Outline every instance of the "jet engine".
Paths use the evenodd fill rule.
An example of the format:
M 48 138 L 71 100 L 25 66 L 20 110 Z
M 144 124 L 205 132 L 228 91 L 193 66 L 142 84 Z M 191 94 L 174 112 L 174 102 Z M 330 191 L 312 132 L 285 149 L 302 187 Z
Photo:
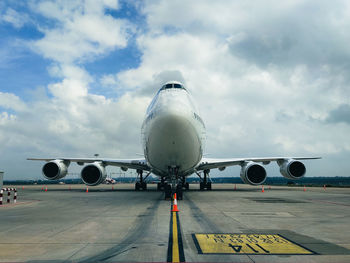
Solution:
M 266 179 L 266 172 L 265 168 L 261 165 L 257 163 L 253 162 L 249 161 L 251 162 L 245 162 L 242 166 L 240 174 L 240 176 L 243 182 L 247 184 L 256 185 L 260 185 L 264 183 Z
M 100 184 L 104 182 L 107 176 L 104 165 L 100 162 L 95 162 L 93 163 L 88 165 L 83 168 L 81 172 L 81 177 L 83 182 L 87 185 L 91 186 L 95 186 Z
M 66 176 L 67 174 L 68 167 L 70 163 L 69 161 L 58 160 L 55 160 L 48 162 L 43 166 L 42 171 L 44 177 L 49 180 L 55 180 L 60 179 Z
M 285 178 L 290 179 L 298 179 L 302 178 L 305 174 L 306 170 L 305 166 L 302 162 L 292 159 L 285 159 L 287 160 L 279 161 L 278 163 L 280 167 L 280 172 Z

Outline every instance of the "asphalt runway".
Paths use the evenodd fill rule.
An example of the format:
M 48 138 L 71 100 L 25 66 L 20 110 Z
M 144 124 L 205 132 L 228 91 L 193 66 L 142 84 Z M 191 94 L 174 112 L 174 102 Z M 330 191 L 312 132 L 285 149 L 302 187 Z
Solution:
M 184 200 L 178 202 L 179 213 L 171 213 L 171 201 L 163 200 L 163 192 L 156 192 L 156 185 L 148 185 L 149 190 L 136 192 L 132 184 L 115 184 L 113 191 L 111 185 L 102 185 L 89 188 L 88 194 L 84 185 L 48 185 L 48 191 L 42 190 L 42 186 L 17 186 L 18 192 L 17 204 L 4 205 L 0 207 L 0 262 L 94 262 L 98 261 L 111 262 L 161 262 L 183 260 L 189 262 L 350 262 L 350 188 L 308 188 L 304 192 L 302 187 L 265 187 L 263 193 L 260 187 L 237 185 L 236 191 L 233 184 L 218 185 L 214 184 L 212 191 L 198 191 L 199 185 L 190 185 L 190 190 L 184 193 Z

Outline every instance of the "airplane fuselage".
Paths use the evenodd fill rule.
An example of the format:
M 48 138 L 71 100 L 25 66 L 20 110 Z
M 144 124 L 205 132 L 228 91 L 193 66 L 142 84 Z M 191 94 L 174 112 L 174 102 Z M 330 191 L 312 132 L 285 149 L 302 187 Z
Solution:
M 183 176 L 191 174 L 202 159 L 205 142 L 205 126 L 194 103 L 190 94 L 180 83 L 172 82 L 168 82 L 159 91 L 152 101 L 148 108 L 145 119 L 142 126 L 142 138 L 145 158 L 153 173 L 160 176 L 168 176 L 170 167 L 178 169 L 178 175 Z

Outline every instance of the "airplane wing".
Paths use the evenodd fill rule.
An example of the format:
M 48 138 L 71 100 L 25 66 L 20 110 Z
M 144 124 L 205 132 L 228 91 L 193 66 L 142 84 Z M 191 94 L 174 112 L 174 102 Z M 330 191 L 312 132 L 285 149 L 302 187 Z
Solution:
M 290 159 L 297 160 L 321 159 L 321 157 L 265 157 L 261 158 L 240 158 L 224 159 L 202 158 L 201 162 L 200 163 L 196 168 L 197 171 L 219 168 L 224 168 L 229 166 L 240 165 L 246 162 L 252 161 L 253 162 L 260 162 L 264 164 L 268 164 L 272 161 L 281 161 Z
M 147 163 L 145 159 L 115 159 L 95 158 L 27 158 L 27 160 L 44 161 L 48 162 L 51 161 L 56 160 L 60 160 L 72 162 L 76 162 L 77 164 L 82 165 L 85 163 L 88 163 L 101 162 L 105 165 L 117 166 L 117 167 L 134 169 L 138 169 L 148 171 L 150 171 L 151 168 L 147 165 Z

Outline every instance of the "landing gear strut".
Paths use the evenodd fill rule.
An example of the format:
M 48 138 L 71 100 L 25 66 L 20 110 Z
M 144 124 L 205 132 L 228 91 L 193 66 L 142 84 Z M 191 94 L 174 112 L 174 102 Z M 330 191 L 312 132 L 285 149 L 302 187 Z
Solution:
M 181 182 L 178 182 L 178 167 L 169 167 L 169 172 L 171 184 L 165 184 L 164 191 L 165 195 L 165 199 L 172 199 L 172 198 L 175 192 L 177 196 L 178 201 L 183 199 L 183 195 L 182 188 L 183 186 Z
M 166 185 L 165 181 L 165 177 L 161 177 L 161 182 L 157 183 L 157 191 L 164 190 Z
M 182 200 L 183 198 L 183 191 L 182 187 L 183 189 L 182 183 L 179 183 L 176 188 L 176 192 L 177 198 L 178 200 Z
M 172 192 L 171 185 L 167 184 L 165 184 L 164 189 L 165 196 L 165 200 L 172 199 Z
M 144 180 L 151 174 L 149 172 L 146 176 L 146 177 L 143 178 L 143 170 L 139 170 L 138 168 L 137 172 L 139 179 L 140 180 L 135 183 L 135 189 L 136 191 L 143 190 L 147 190 L 147 184 Z
M 209 190 L 213 189 L 211 187 L 211 182 L 209 176 L 209 174 L 210 170 L 208 169 L 203 171 L 204 175 L 200 183 L 200 190 L 205 190 L 205 189 Z
M 181 180 L 182 187 L 187 190 L 189 190 L 189 184 L 190 183 L 186 182 L 185 176 L 183 176 Z

